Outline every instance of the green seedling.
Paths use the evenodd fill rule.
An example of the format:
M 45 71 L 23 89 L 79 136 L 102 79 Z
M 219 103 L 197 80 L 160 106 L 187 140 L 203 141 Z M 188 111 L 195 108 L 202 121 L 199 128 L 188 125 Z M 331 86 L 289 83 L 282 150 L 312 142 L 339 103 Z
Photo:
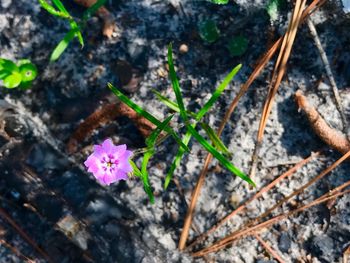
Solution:
M 50 4 L 45 0 L 38 0 L 41 6 L 49 13 L 57 17 L 64 19 L 68 21 L 71 29 L 58 44 L 54 49 L 50 57 L 50 61 L 56 61 L 62 54 L 68 46 L 71 41 L 72 41 L 76 36 L 82 48 L 84 47 L 84 41 L 82 36 L 81 29 L 85 27 L 87 21 L 99 8 L 105 4 L 106 0 L 97 0 L 95 4 L 90 7 L 84 12 L 82 18 L 78 21 L 71 16 L 60 0 L 52 0 L 52 4 Z
M 3 86 L 10 89 L 18 87 L 23 89 L 31 87 L 32 82 L 36 77 L 38 73 L 35 65 L 30 62 L 30 60 L 25 59 L 19 60 L 16 64 L 10 60 L 5 59 L 0 57 L 0 79 L 3 83 Z
M 233 56 L 239 56 L 243 55 L 246 51 L 248 47 L 248 39 L 243 36 L 236 36 L 229 40 L 228 45 L 227 47 L 232 57 Z
M 218 40 L 219 36 L 220 38 L 220 33 L 215 22 L 212 20 L 207 20 L 202 22 L 201 22 L 198 27 L 200 37 L 205 41 L 209 43 L 213 43 Z

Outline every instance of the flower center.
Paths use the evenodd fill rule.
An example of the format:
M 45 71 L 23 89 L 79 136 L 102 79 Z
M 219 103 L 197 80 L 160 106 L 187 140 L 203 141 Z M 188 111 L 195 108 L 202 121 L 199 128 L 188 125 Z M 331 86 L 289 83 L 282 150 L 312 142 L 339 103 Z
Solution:
M 101 160 L 102 168 L 104 171 L 108 171 L 107 170 L 111 173 L 116 169 L 119 162 L 113 155 L 107 155 L 109 156 L 104 156 Z

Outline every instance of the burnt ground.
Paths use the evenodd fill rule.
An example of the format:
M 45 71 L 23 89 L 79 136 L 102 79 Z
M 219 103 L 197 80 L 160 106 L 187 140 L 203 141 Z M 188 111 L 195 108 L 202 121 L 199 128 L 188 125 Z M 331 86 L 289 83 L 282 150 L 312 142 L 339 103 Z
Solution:
M 109 1 L 107 7 L 114 14 L 119 28 L 117 36 L 111 39 L 104 38 L 101 33 L 102 21 L 93 16 L 83 33 L 86 44 L 82 50 L 75 39 L 57 62 L 49 63 L 50 52 L 69 29 L 67 23 L 46 13 L 36 1 L 2 0 L 0 6 L 0 56 L 9 59 L 29 58 L 39 68 L 39 76 L 28 91 L 0 89 L 0 116 L 5 126 L 0 139 L 0 203 L 3 210 L 0 217 L 1 239 L 16 248 L 22 254 L 38 262 L 48 261 L 6 219 L 6 214 L 55 262 L 274 262 L 254 238 L 249 237 L 205 259 L 194 259 L 176 249 L 186 212 L 184 197 L 188 201 L 202 166 L 206 154 L 197 143 L 192 143 L 192 152 L 185 157 L 175 175 L 184 194 L 172 183 L 166 193 L 162 188 L 166 172 L 177 148 L 173 141 L 168 139 L 151 162 L 151 180 L 156 196 L 156 204 L 149 204 L 140 182 L 136 179 L 106 187 L 100 186 L 82 165 L 93 145 L 111 136 L 115 143 L 126 143 L 133 150 L 144 146 L 144 139 L 128 118 L 120 117 L 100 127 L 80 144 L 76 153 L 68 153 L 66 145 L 79 123 L 100 107 L 116 100 L 105 85 L 110 82 L 121 88 L 137 102 L 161 119 L 169 112 L 155 97 L 150 89 L 154 88 L 174 99 L 166 72 L 166 49 L 170 42 L 174 44 L 175 61 L 185 99 L 190 109 L 197 110 L 209 97 L 214 88 L 235 65 L 242 62 L 243 68 L 205 120 L 213 126 L 217 126 L 228 105 L 254 68 L 256 61 L 285 30 L 292 8 L 290 2 L 285 5 L 276 21 L 271 21 L 265 10 L 266 1 L 255 2 L 243 0 L 223 6 L 217 6 L 204 1 L 153 1 L 149 0 Z M 248 214 L 238 217 L 216 233 L 219 238 L 228 235 L 236 225 L 263 212 L 278 200 L 309 180 L 340 157 L 320 141 L 310 128 L 304 116 L 298 112 L 292 96 L 299 87 L 306 93 L 325 119 L 335 128 L 341 130 L 341 122 L 335 106 L 323 65 L 306 26 L 302 26 L 298 32 L 289 63 L 287 73 L 280 87 L 266 130 L 255 182 L 261 187 L 286 170 L 294 163 L 322 148 L 326 149 L 324 155 L 303 168 L 293 177 L 249 206 Z M 341 262 L 344 250 L 350 245 L 349 196 L 340 197 L 332 209 L 322 204 L 281 222 L 261 234 L 286 262 Z M 224 131 L 222 138 L 233 153 L 233 163 L 245 172 L 249 171 L 251 155 L 273 65 L 272 61 L 242 99 Z M 344 13 L 339 2 L 328 2 L 312 16 L 334 72 L 347 116 L 350 117 L 350 53 L 349 18 Z M 246 184 L 222 169 L 211 169 L 200 197 L 194 222 L 198 231 L 203 232 L 253 193 Z M 296 199 L 301 202 L 312 200 L 349 179 L 349 164 L 345 163 Z M 216 21 L 221 33 L 220 39 L 212 44 L 205 43 L 198 35 L 197 24 L 209 18 Z M 249 40 L 248 49 L 241 57 L 231 57 L 226 46 L 231 36 L 243 35 Z M 0 244 L 0 262 L 27 262 L 7 246 Z M 78 17 L 84 10 L 69 1 L 63 2 Z M 179 51 L 180 44 L 186 44 L 190 49 L 185 54 Z M 190 231 L 190 240 L 197 236 L 196 231 Z M 287 211 L 291 207 L 285 206 L 280 211 Z

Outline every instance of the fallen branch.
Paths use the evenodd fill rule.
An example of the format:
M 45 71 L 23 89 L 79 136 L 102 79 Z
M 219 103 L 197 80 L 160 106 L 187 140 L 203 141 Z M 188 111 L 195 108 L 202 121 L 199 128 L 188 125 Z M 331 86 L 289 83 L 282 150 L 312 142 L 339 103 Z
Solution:
M 189 249 L 203 240 L 212 233 L 214 232 L 221 226 L 233 217 L 238 214 L 246 210 L 247 206 L 252 202 L 263 195 L 265 193 L 272 189 L 275 186 L 284 179 L 290 176 L 295 173 L 298 169 L 305 165 L 314 158 L 318 156 L 321 152 L 317 152 L 312 154 L 307 158 L 302 160 L 290 169 L 271 182 L 266 186 L 264 187 L 258 192 L 249 199 L 234 210 L 229 214 L 223 218 L 206 232 L 204 233 L 200 236 L 187 247 L 187 249 Z
M 298 90 L 295 95 L 296 102 L 300 110 L 304 112 L 311 126 L 316 134 L 327 144 L 332 148 L 338 151 L 343 154 L 347 153 L 350 149 L 350 143 L 347 138 L 348 137 L 337 130 L 330 127 L 313 106 L 308 102 L 306 97 L 303 95 L 301 90 Z
M 209 253 L 215 252 L 226 247 L 239 238 L 245 237 L 246 236 L 251 235 L 263 229 L 271 226 L 276 223 L 289 217 L 305 210 L 309 208 L 320 204 L 332 199 L 342 196 L 342 195 L 350 193 L 350 190 L 346 190 L 342 192 L 339 191 L 350 185 L 350 180 L 344 184 L 323 195 L 315 200 L 307 204 L 289 212 L 285 214 L 281 214 L 274 217 L 268 220 L 253 226 L 232 234 L 220 240 L 214 244 L 209 247 L 203 249 L 192 254 L 192 256 L 196 257 L 200 257 L 208 254 Z
M 280 263 L 285 263 L 285 261 L 278 255 L 276 251 L 271 248 L 273 247 L 271 247 L 261 238 L 259 234 L 255 233 L 254 236 L 264 248 L 270 255 Z
M 104 105 L 99 109 L 94 112 L 83 121 L 78 127 L 70 138 L 67 144 L 67 149 L 69 153 L 73 153 L 77 151 L 78 144 L 85 140 L 95 129 L 111 121 L 120 116 L 124 116 L 129 118 L 133 122 L 140 132 L 144 137 L 148 137 L 154 128 L 154 125 L 144 118 L 138 114 L 132 109 L 123 103 L 112 103 Z

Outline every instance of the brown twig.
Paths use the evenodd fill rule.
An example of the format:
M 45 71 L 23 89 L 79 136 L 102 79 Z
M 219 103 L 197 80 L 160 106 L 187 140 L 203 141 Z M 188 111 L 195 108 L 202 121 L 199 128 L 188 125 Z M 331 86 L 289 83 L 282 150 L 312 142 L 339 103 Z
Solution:
M 254 236 L 264 248 L 271 256 L 279 262 L 281 263 L 285 263 L 285 261 L 279 256 L 277 252 L 262 239 L 259 234 L 255 233 Z
M 39 247 L 34 240 L 31 239 L 20 227 L 10 216 L 4 209 L 0 207 L 0 216 L 4 218 L 20 235 L 24 239 L 38 252 L 41 256 L 49 262 L 51 263 L 55 262 L 48 256 L 48 254 Z
M 340 190 L 350 185 L 350 180 L 341 186 L 334 189 L 328 193 L 307 204 L 289 212 L 285 214 L 280 214 L 268 220 L 263 222 L 247 228 L 240 231 L 232 234 L 220 240 L 214 244 L 208 247 L 196 252 L 192 254 L 195 257 L 200 257 L 205 255 L 209 253 L 215 252 L 231 244 L 235 240 L 251 234 L 256 232 L 264 228 L 268 227 L 285 219 L 291 216 L 307 209 L 311 207 L 346 194 L 350 193 L 350 190 L 346 190 L 340 193 Z
M 349 260 L 350 250 L 350 246 L 344 251 L 343 256 L 343 263 L 349 263 L 350 261 Z
M 294 166 L 264 187 L 258 192 L 245 202 L 229 214 L 223 218 L 217 223 L 207 231 L 200 236 L 187 247 L 187 249 L 189 249 L 203 240 L 209 235 L 214 232 L 221 226 L 233 217 L 238 214 L 244 211 L 250 203 L 260 197 L 271 189 L 284 179 L 290 176 L 295 173 L 298 169 L 305 165 L 314 158 L 318 156 L 319 156 L 320 152 L 312 153 L 309 157 L 304 159 L 299 162 Z
M 230 118 L 240 99 L 246 92 L 255 79 L 258 77 L 262 70 L 275 53 L 280 45 L 282 41 L 282 36 L 275 43 L 268 51 L 259 61 L 257 65 L 252 73 L 246 82 L 241 88 L 234 100 L 232 101 L 221 122 L 218 130 L 216 135 L 220 136 L 227 122 Z M 202 169 L 195 187 L 192 193 L 191 198 L 191 202 L 189 206 L 185 217 L 183 229 L 181 233 L 178 249 L 183 250 L 185 247 L 189 232 L 194 212 L 195 207 L 199 196 L 200 190 L 204 182 L 210 163 L 212 159 L 212 155 L 209 153 L 206 158 Z M 304 21 L 307 16 L 316 10 L 316 8 L 322 5 L 326 0 L 315 0 L 302 12 L 302 21 Z
M 302 18 L 302 14 L 304 7 L 306 3 L 306 0 L 297 0 L 294 9 L 292 18 L 290 22 L 286 33 L 283 38 L 279 54 L 273 71 L 267 98 L 265 103 L 260 121 L 258 132 L 256 145 L 252 157 L 252 163 L 250 171 L 250 178 L 252 178 L 256 175 L 257 162 L 260 150 L 262 143 L 264 132 L 272 107 L 274 100 L 276 94 L 283 77 L 286 71 L 287 62 L 291 53 L 292 48 L 295 38 L 298 27 L 301 22 Z
M 304 112 L 311 126 L 316 134 L 327 144 L 332 148 L 338 151 L 343 154 L 344 154 L 350 150 L 350 143 L 345 135 L 338 131 L 330 127 L 313 106 L 308 102 L 306 97 L 303 95 L 301 90 L 298 90 L 295 95 L 296 102 L 300 110 Z
M 30 263 L 35 263 L 35 261 L 24 255 L 15 247 L 6 242 L 5 240 L 1 239 L 0 240 L 0 244 L 6 247 L 10 250 L 17 256 L 23 260 L 25 261 L 23 262 Z
M 336 84 L 335 79 L 332 73 L 331 67 L 326 54 L 323 48 L 316 29 L 311 19 L 309 17 L 306 21 L 309 28 L 311 34 L 314 40 L 316 46 L 318 50 L 323 63 L 330 83 L 333 91 L 336 107 L 341 117 L 343 125 L 343 132 L 348 136 L 350 136 L 349 132 L 350 132 L 347 119 L 346 118 L 341 100 L 341 98 L 339 94 L 339 91 Z
M 103 35 L 109 38 L 111 38 L 113 33 L 116 29 L 117 28 L 113 14 L 109 12 L 107 8 L 103 6 L 97 10 L 96 14 L 102 19 L 104 23 L 103 30 Z M 97 0 L 74 0 L 76 3 L 87 8 L 91 6 L 97 2 Z
M 70 154 L 76 152 L 78 143 L 80 143 L 91 134 L 94 130 L 100 126 L 109 122 L 120 116 L 125 116 L 129 118 L 135 125 L 139 130 L 144 137 L 149 136 L 155 126 L 146 119 L 137 113 L 132 109 L 123 103 L 110 103 L 102 106 L 102 108 L 98 109 L 85 119 L 78 127 L 73 134 L 69 140 L 67 144 L 67 149 Z

